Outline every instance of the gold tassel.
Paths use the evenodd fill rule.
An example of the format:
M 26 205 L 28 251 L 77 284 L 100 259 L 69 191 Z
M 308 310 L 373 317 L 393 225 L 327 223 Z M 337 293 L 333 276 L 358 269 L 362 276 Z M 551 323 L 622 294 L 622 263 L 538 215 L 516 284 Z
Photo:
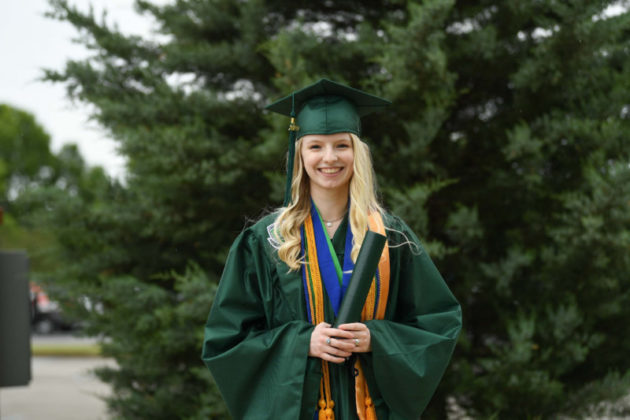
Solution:
M 326 420 L 334 420 L 335 418 L 333 409 L 334 405 L 334 403 L 331 399 L 329 402 L 329 406 L 325 409 L 326 417 L 325 415 Z
M 326 412 L 325 414 L 326 407 L 326 403 L 324 399 L 323 398 L 319 400 L 319 412 L 318 419 L 321 420 L 326 420 Z
M 321 398 L 318 403 L 319 407 L 318 420 L 335 420 L 334 409 L 333 411 L 334 405 L 334 400 L 327 401 L 323 398 Z
M 291 117 L 290 123 L 288 131 L 299 131 L 300 127 L 296 124 L 296 121 L 294 117 Z
M 308 217 L 304 224 L 307 244 L 307 252 L 309 253 L 312 272 L 312 279 L 315 297 L 314 307 L 315 313 L 312 320 L 314 325 L 324 321 L 324 313 L 323 286 L 319 269 L 319 264 L 317 259 L 315 239 L 312 222 L 312 217 Z M 320 384 L 320 395 L 318 415 L 318 420 L 334 420 L 333 402 L 330 390 L 330 377 L 328 365 L 326 361 L 322 360 L 322 371 L 323 375 Z M 292 119 L 292 125 L 294 125 L 294 119 Z M 294 128 L 299 129 L 296 125 Z
M 328 362 L 322 361 L 323 372 L 323 376 L 322 385 L 323 389 L 320 389 L 320 392 L 324 391 L 324 397 L 326 401 L 325 418 L 327 420 L 334 420 L 334 413 L 333 409 L 334 405 L 334 402 L 332 398 L 330 386 L 330 374 L 329 369 Z

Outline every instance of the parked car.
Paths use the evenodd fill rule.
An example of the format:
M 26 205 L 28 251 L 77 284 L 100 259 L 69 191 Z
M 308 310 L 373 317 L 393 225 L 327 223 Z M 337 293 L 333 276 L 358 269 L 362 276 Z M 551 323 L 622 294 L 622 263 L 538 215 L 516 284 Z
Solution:
M 74 324 L 64 319 L 63 315 L 57 302 L 50 300 L 48 296 L 40 286 L 31 281 L 30 286 L 31 314 L 31 319 L 32 331 L 37 334 L 49 334 L 58 331 L 67 331 L 73 329 Z

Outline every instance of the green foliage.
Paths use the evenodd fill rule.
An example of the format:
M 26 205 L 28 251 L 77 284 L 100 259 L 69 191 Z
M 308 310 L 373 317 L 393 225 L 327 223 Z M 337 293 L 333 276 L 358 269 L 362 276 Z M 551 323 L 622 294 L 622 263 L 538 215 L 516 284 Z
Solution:
M 50 170 L 45 170 L 52 165 L 53 157 L 49 149 L 50 139 L 48 135 L 31 114 L 4 104 L 0 104 L 0 206 L 8 206 L 9 193 L 16 195 L 30 183 L 39 179 L 48 177 Z
M 222 418 L 226 413 L 199 359 L 201 331 L 230 243 L 249 218 L 258 218 L 262 209 L 280 205 L 287 122 L 262 110 L 266 103 L 325 75 L 394 100 L 391 108 L 366 120 L 363 128 L 371 147 L 383 201 L 419 232 L 464 308 L 465 328 L 450 369 L 424 418 L 445 417 L 447 396 L 470 414 L 483 418 L 546 418 L 590 412 L 603 400 L 616 399 L 628 391 L 630 339 L 619 331 L 630 319 L 630 217 L 629 118 L 630 63 L 628 39 L 630 12 L 611 17 L 602 14 L 615 1 L 494 1 L 454 2 L 450 0 L 313 2 L 182 0 L 161 6 L 137 0 L 137 10 L 154 18 L 161 37 L 155 41 L 127 35 L 62 0 L 52 0 L 51 17 L 73 23 L 95 55 L 83 61 L 69 61 L 64 69 L 46 71 L 46 79 L 66 85 L 70 97 L 95 106 L 94 118 L 110 131 L 130 163 L 125 186 L 79 169 L 81 188 L 45 188 L 19 195 L 22 208 L 40 208 L 61 246 L 63 265 L 52 277 L 69 303 L 87 299 L 91 305 L 74 305 L 90 323 L 89 333 L 106 335 L 106 351 L 118 361 L 118 367 L 100 373 L 115 388 L 109 403 L 114 415 L 123 418 Z
M 68 195 L 91 196 L 93 184 L 106 180 L 104 172 L 99 168 L 87 168 L 75 145 L 65 145 L 56 155 L 50 151 L 50 137 L 30 113 L 4 104 L 0 104 L 0 205 L 4 210 L 4 224 L 0 228 L 0 249 L 24 249 L 28 251 L 32 279 L 42 281 L 47 273 L 54 271 L 58 265 L 57 240 L 48 224 L 35 222 L 34 212 L 44 208 L 52 201 L 42 200 L 43 196 L 38 191 L 58 191 L 61 200 L 66 200 Z M 35 195 L 39 197 L 34 202 L 30 202 Z
M 594 418 L 623 418 L 630 415 L 630 410 L 628 407 L 628 399 L 627 390 L 630 386 L 630 374 L 620 375 L 617 371 L 612 371 L 599 380 L 593 382 L 584 387 L 578 392 L 570 397 L 566 404 L 567 408 L 567 414 L 578 418 L 588 416 Z M 586 405 L 586 410 L 582 409 Z
M 99 377 L 114 384 L 118 394 L 107 399 L 116 416 L 128 419 L 163 418 L 222 418 L 226 415 L 219 398 L 218 393 L 205 366 L 199 364 L 199 345 L 203 338 L 203 329 L 198 327 L 199 320 L 207 316 L 217 286 L 194 264 L 183 274 L 172 273 L 169 277 L 174 279 L 172 293 L 161 285 L 159 280 L 153 285 L 131 277 L 108 278 L 100 288 L 102 306 L 94 317 L 88 332 L 105 334 L 108 338 L 103 345 L 103 354 L 116 358 L 118 366 L 101 368 L 98 372 Z M 177 396 L 177 404 L 173 405 L 173 396 Z
M 482 417 L 497 414 L 505 418 L 552 417 L 564 411 L 574 416 L 594 401 L 616 398 L 629 390 L 622 380 L 613 383 L 617 390 L 607 396 L 599 390 L 601 381 L 614 372 L 627 372 L 630 367 L 624 356 L 629 342 L 613 329 L 629 315 L 623 303 L 627 298 L 630 265 L 628 236 L 630 224 L 628 177 L 629 148 L 623 132 L 628 130 L 627 103 L 617 92 L 628 85 L 627 32 L 622 28 L 630 18 L 628 13 L 603 19 L 602 12 L 611 2 L 507 2 L 456 8 L 456 21 L 466 25 L 451 26 L 449 39 L 451 68 L 458 69 L 458 110 L 445 125 L 458 134 L 445 143 L 456 158 L 447 173 L 462 182 L 438 194 L 442 200 L 459 202 L 477 210 L 483 234 L 473 247 L 447 257 L 446 262 L 464 269 L 468 278 L 456 288 L 465 299 L 467 334 L 459 353 L 468 361 L 454 364 L 453 374 L 460 377 L 460 403 Z M 570 398 L 593 392 L 597 397 Z
M 0 227 L 0 249 L 5 250 L 26 250 L 29 258 L 29 270 L 35 274 L 54 271 L 56 264 L 56 260 L 54 252 L 56 242 L 53 234 L 45 229 L 23 227 L 19 224 L 11 214 L 4 214 L 3 223 Z

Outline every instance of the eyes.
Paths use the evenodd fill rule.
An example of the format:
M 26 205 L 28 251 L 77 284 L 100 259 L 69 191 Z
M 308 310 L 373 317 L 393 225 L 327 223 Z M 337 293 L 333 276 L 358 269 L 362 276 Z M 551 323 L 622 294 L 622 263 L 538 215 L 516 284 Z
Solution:
M 347 149 L 348 149 L 352 146 L 347 142 L 340 142 L 342 143 L 338 143 L 333 146 L 336 149 L 342 149 L 340 150 Z M 309 150 L 318 150 L 323 148 L 321 144 L 316 143 L 312 143 L 307 146 L 308 151 Z

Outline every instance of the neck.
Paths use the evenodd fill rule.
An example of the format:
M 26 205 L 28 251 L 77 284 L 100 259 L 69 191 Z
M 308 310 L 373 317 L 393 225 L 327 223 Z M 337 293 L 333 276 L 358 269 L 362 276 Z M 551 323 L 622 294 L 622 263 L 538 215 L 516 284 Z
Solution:
M 331 190 L 315 188 L 311 188 L 311 196 L 323 220 L 328 221 L 336 220 L 342 217 L 345 213 L 347 209 L 348 199 L 348 187 Z

